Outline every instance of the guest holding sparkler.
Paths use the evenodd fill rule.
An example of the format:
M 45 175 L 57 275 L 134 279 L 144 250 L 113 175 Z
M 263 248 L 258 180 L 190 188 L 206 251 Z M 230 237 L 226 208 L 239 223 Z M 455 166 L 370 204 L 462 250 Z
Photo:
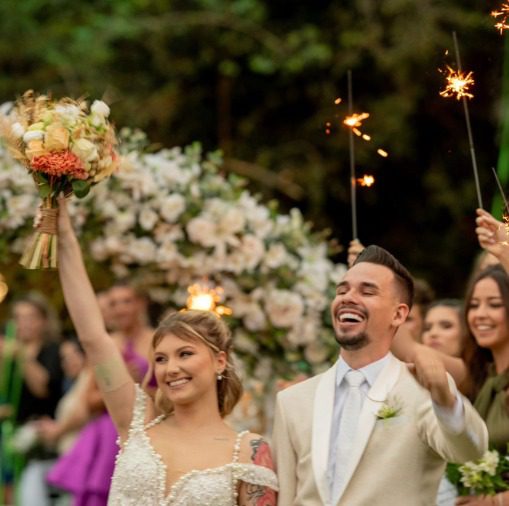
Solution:
M 490 446 L 505 455 L 509 438 L 509 274 L 509 250 L 506 227 L 486 211 L 478 209 L 477 225 L 476 232 L 481 246 L 499 260 L 500 264 L 492 265 L 474 275 L 467 288 L 465 300 L 465 311 L 467 330 L 464 352 L 461 358 L 452 357 L 440 352 L 430 350 L 416 343 L 411 343 L 408 336 L 399 335 L 392 351 L 410 362 L 418 362 L 430 352 L 439 356 L 462 390 L 474 400 L 474 405 L 487 424 L 489 435 Z M 509 492 L 500 492 L 494 496 L 479 496 L 461 497 L 457 499 L 457 505 L 486 506 L 509 504 Z

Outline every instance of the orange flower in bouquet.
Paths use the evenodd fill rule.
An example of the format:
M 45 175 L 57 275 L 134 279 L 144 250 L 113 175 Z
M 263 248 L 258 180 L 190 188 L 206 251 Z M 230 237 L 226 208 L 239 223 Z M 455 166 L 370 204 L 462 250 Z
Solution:
M 110 112 L 109 108 L 104 102 L 95 100 L 89 108 L 86 101 L 67 98 L 53 100 L 45 95 L 38 95 L 28 90 L 15 104 L 12 110 L 2 120 L 2 133 L 12 156 L 26 167 L 33 177 L 42 200 L 41 217 L 36 234 L 24 253 L 20 262 L 27 269 L 48 268 L 57 268 L 57 196 L 62 193 L 67 196 L 73 194 L 80 198 L 86 196 L 92 186 L 113 173 L 119 165 L 119 157 L 115 150 L 116 140 L 114 129 L 108 118 Z

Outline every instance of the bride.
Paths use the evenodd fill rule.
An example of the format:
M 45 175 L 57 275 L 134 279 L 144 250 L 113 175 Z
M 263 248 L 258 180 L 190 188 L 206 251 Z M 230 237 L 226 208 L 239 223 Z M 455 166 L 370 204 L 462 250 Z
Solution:
M 84 266 L 79 245 L 68 217 L 65 201 L 61 199 L 59 215 L 59 273 L 66 303 L 80 340 L 92 364 L 107 407 L 118 431 L 120 448 L 112 481 L 108 504 L 114 506 L 145 505 L 150 506 L 169 505 L 188 506 L 195 505 L 232 506 L 276 506 L 277 482 L 268 445 L 260 436 L 246 431 L 237 434 L 223 421 L 240 398 L 242 387 L 231 360 L 231 336 L 225 324 L 211 312 L 189 311 L 170 314 L 163 319 L 153 336 L 151 346 L 152 366 L 158 384 L 154 402 L 131 378 L 116 345 L 107 333 L 93 290 Z

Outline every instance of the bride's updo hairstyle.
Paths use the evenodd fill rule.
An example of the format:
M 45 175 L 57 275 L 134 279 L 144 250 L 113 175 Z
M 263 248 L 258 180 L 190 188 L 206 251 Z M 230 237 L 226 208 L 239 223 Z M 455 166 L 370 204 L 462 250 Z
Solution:
M 227 361 L 225 369 L 222 373 L 222 379 L 216 379 L 219 411 L 222 417 L 229 415 L 242 395 L 243 390 L 241 382 L 235 370 L 232 354 L 232 340 L 231 333 L 226 324 L 214 314 L 208 311 L 189 310 L 180 312 L 172 312 L 165 315 L 156 330 L 152 340 L 152 353 L 165 336 L 172 334 L 184 340 L 195 342 L 201 342 L 208 346 L 212 353 L 216 354 L 222 351 L 225 352 Z M 156 407 L 163 413 L 170 414 L 174 411 L 173 405 L 162 393 L 158 387 L 155 398 Z

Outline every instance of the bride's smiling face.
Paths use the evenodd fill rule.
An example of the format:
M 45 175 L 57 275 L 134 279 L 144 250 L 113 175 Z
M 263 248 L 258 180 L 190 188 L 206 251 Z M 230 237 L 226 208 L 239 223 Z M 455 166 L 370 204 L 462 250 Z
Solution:
M 157 382 L 162 393 L 176 406 L 190 404 L 212 395 L 217 400 L 217 391 L 216 387 L 217 375 L 224 371 L 226 364 L 226 356 L 224 352 L 215 353 L 204 343 L 197 339 L 195 340 L 183 339 L 173 334 L 166 334 L 154 349 L 154 369 Z

